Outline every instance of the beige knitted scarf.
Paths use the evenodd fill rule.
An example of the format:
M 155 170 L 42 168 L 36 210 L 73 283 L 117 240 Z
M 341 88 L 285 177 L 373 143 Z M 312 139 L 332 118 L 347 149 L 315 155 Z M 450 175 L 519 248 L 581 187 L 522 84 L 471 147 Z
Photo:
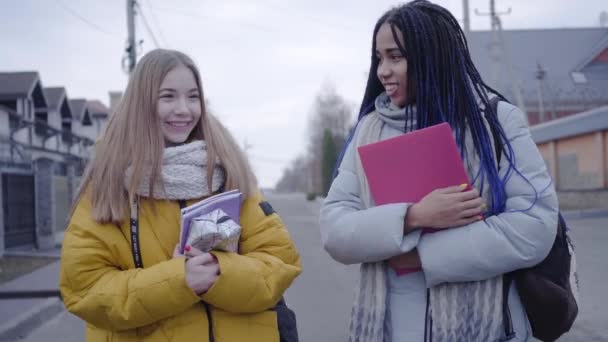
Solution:
M 179 200 L 196 199 L 210 195 L 206 174 L 207 162 L 207 154 L 205 142 L 201 140 L 177 146 L 165 148 L 163 155 L 161 175 L 162 184 L 155 184 L 154 190 L 154 194 L 150 195 L 150 188 L 151 176 L 149 170 L 144 175 L 137 189 L 137 195 L 144 197 L 159 199 Z M 224 183 L 225 175 L 221 166 L 216 162 L 212 180 L 211 193 L 218 191 Z M 125 185 L 127 188 L 132 176 L 132 167 L 128 167 L 125 176 Z

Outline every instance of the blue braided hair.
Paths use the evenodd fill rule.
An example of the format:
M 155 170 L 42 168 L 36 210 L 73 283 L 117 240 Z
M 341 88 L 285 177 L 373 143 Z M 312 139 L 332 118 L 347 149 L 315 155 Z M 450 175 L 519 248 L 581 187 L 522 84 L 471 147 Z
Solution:
M 394 39 L 408 64 L 408 77 L 407 82 L 408 100 L 416 104 L 415 114 L 411 106 L 406 106 L 406 120 L 410 123 L 416 119 L 416 130 L 446 122 L 453 128 L 462 157 L 466 156 L 465 133 L 469 129 L 474 143 L 475 153 L 479 156 L 480 168 L 473 182 L 480 180 L 480 192 L 483 192 L 485 185 L 489 186 L 492 201 L 488 211 L 492 214 L 504 213 L 507 196 L 505 189 L 506 181 L 513 172 L 520 173 L 515 169 L 513 150 L 489 100 L 490 94 L 495 94 L 505 101 L 505 97 L 485 83 L 482 79 L 471 58 L 465 36 L 458 22 L 448 10 L 426 0 L 416 0 L 391 9 L 379 18 L 373 31 L 371 61 L 368 80 L 360 110 L 357 125 L 363 117 L 373 111 L 375 99 L 385 90 L 377 76 L 379 60 L 375 53 L 376 47 L 375 38 L 381 26 L 386 23 L 390 24 Z M 485 117 L 503 145 L 503 156 L 508 162 L 509 166 L 505 176 L 501 178 L 495 165 L 496 155 L 491 143 L 493 139 L 483 122 L 484 112 L 481 107 L 485 108 Z M 356 126 L 351 132 L 337 162 L 335 175 L 347 148 L 353 137 Z M 398 39 L 397 29 L 402 33 L 403 40 Z

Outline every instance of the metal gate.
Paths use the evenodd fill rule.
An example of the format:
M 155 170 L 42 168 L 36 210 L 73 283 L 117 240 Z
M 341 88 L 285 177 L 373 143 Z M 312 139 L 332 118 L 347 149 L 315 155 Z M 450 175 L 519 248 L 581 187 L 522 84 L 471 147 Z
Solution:
M 36 225 L 35 218 L 35 190 L 34 175 L 20 174 L 2 173 L 2 198 L 5 235 L 5 247 L 8 248 L 35 243 L 35 229 Z

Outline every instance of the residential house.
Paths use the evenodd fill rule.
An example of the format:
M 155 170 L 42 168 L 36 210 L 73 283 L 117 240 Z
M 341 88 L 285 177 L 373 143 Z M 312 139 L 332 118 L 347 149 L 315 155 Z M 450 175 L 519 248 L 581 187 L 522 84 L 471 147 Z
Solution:
M 43 144 L 46 137 L 46 131 L 42 125 L 34 125 L 33 122 L 47 124 L 48 122 L 47 101 L 42 86 L 38 72 L 14 72 L 12 73 L 0 73 L 0 105 L 8 108 L 13 115 L 9 115 L 9 129 L 10 133 L 8 137 L 14 145 L 24 145 L 39 146 Z M 0 156 L 5 158 L 8 156 Z
M 553 185 L 557 189 L 562 209 L 608 208 L 608 124 L 608 27 L 522 30 L 503 30 L 502 34 L 489 31 L 471 32 L 468 37 L 470 50 L 473 60 L 485 81 L 526 112 L 533 136 L 552 175 Z
M 72 125 L 72 132 L 82 138 L 77 145 L 72 148 L 71 152 L 77 154 L 89 154 L 87 148 L 92 145 L 96 136 L 96 131 L 91 114 L 87 106 L 87 100 L 82 98 L 78 99 L 70 99 L 69 102 L 72 109 L 73 116 Z
M 70 100 L 64 87 L 43 87 L 38 72 L 0 72 L 0 257 L 6 249 L 19 246 L 32 245 L 42 248 L 53 247 L 63 231 L 73 196 L 78 185 L 79 178 L 88 159 L 94 142 L 108 117 L 108 110 L 100 103 L 92 102 L 90 106 L 95 108 L 93 113 L 89 111 L 89 105 L 85 99 Z
M 110 113 L 114 112 L 116 109 L 122 98 L 123 94 L 123 92 L 119 91 L 110 91 L 109 93 L 110 101 L 109 105 Z
M 62 132 L 56 135 L 52 146 L 48 146 L 64 153 L 69 153 L 72 142 L 71 136 L 72 130 L 72 113 L 65 87 L 50 87 L 43 89 L 48 103 L 49 118 L 49 126 Z
M 110 114 L 110 109 L 104 104 L 98 100 L 91 100 L 87 102 L 87 107 L 92 119 L 94 128 L 94 136 L 91 138 L 97 138 L 102 132 L 109 118 Z
M 598 208 L 608 208 L 608 106 L 603 106 L 585 112 L 546 122 L 532 127 L 531 131 L 534 139 L 537 144 L 551 174 L 554 185 L 558 192 L 562 208 L 567 209 Z
M 529 123 L 533 125 L 538 123 L 571 115 L 608 104 L 608 26 L 595 28 L 580 28 L 505 30 L 496 35 L 491 31 L 472 31 L 468 37 L 470 51 L 474 62 L 486 82 L 504 95 L 513 103 L 520 106 L 527 112 Z

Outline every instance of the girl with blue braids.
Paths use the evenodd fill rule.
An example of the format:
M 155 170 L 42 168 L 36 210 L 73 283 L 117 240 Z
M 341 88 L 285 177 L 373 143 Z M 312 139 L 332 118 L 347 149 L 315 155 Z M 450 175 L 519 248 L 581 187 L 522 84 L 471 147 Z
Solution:
M 360 280 L 351 319 L 349 341 L 367 342 L 436 341 L 526 341 L 532 338 L 530 325 L 515 286 L 503 286 L 504 274 L 536 265 L 546 257 L 555 238 L 558 213 L 557 197 L 545 164 L 532 138 L 523 113 L 485 83 L 471 60 L 464 34 L 454 16 L 444 8 L 424 0 L 416 0 L 389 10 L 378 21 L 373 31 L 371 66 L 358 122 L 338 163 L 337 174 L 322 208 L 320 219 L 322 240 L 325 250 L 336 260 L 344 264 L 361 264 Z M 452 128 L 469 176 L 473 189 L 458 185 L 433 191 L 417 203 L 373 204 L 356 147 L 444 122 L 449 123 Z M 434 234 L 423 234 L 423 228 L 433 228 Z M 500 99 L 497 106 L 491 105 L 495 96 Z

